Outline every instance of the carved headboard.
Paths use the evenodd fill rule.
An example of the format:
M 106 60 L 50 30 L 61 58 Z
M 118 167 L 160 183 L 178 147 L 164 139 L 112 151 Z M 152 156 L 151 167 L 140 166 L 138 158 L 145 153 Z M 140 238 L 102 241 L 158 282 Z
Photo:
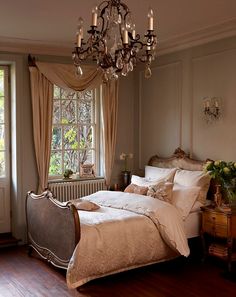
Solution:
M 194 171 L 203 170 L 203 165 L 210 159 L 206 159 L 206 161 L 204 161 L 193 159 L 189 157 L 189 154 L 186 154 L 182 149 L 178 148 L 177 148 L 172 156 L 168 158 L 163 158 L 159 157 L 156 155 L 150 158 L 148 165 L 157 167 L 166 168 L 178 168 L 186 170 L 190 170 Z M 209 190 L 207 195 L 208 199 L 212 200 L 215 192 L 215 186 L 214 181 L 212 178 Z
M 205 161 L 196 160 L 189 157 L 189 155 L 179 148 L 177 148 L 172 156 L 168 158 L 163 158 L 159 157 L 156 155 L 150 158 L 148 165 L 157 167 L 166 168 L 178 168 L 182 169 L 195 171 L 196 170 L 202 170 L 205 163 Z

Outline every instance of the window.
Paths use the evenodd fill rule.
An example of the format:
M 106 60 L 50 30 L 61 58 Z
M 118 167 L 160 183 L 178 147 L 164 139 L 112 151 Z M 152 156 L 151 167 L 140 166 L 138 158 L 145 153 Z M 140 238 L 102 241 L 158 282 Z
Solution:
M 9 145 L 8 138 L 9 140 L 8 133 L 9 126 L 8 117 L 8 67 L 6 66 L 0 66 L 0 177 L 6 177 L 8 170 L 9 170 L 8 165 L 8 157 L 9 159 L 8 150 L 8 146 Z
M 99 110 L 100 103 L 99 93 L 97 89 L 80 92 L 73 92 L 54 86 L 53 109 L 52 139 L 51 148 L 51 156 L 49 172 L 49 176 L 62 176 L 66 169 L 70 169 L 74 172 L 79 172 L 80 164 L 88 163 L 95 164 L 96 173 L 99 174 L 98 170 L 99 166 L 99 134 L 100 136 L 99 127 Z

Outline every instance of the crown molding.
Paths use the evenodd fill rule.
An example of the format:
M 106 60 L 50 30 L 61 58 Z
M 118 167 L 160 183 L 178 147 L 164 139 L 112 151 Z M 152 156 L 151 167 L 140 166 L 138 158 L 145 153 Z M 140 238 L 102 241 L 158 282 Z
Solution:
M 160 46 L 158 52 L 159 55 L 162 55 L 181 50 L 208 43 L 229 37 L 236 36 L 236 18 L 222 23 L 213 26 L 207 27 L 197 31 L 195 31 L 185 34 L 175 36 L 169 39 L 164 40 L 160 42 Z
M 158 56 L 181 50 L 200 45 L 229 37 L 236 36 L 236 18 L 234 18 L 222 23 L 185 34 L 175 36 L 171 38 L 165 40 L 161 40 L 158 52 Z M 66 56 L 71 56 L 73 45 L 68 43 L 51 42 L 27 40 L 27 39 L 12 38 L 0 37 L 0 51 L 5 52 L 23 53 L 27 53 L 43 55 Z
M 29 54 L 27 53 L 43 55 L 65 56 L 71 56 L 72 48 L 73 47 L 66 44 L 53 42 L 37 41 L 15 38 L 11 38 L 1 37 L 0 35 L 0 51 L 5 52 L 24 53 Z

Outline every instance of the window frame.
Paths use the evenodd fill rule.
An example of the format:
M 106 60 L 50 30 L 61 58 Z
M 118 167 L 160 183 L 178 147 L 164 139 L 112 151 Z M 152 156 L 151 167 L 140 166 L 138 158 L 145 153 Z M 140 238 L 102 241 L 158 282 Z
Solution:
M 53 122 L 53 117 L 52 120 L 52 131 L 55 126 L 61 127 L 64 126 L 89 126 L 93 127 L 94 131 L 93 134 L 95 138 L 94 144 L 91 149 L 91 151 L 94 151 L 94 159 L 95 174 L 96 176 L 100 176 L 101 172 L 101 164 L 100 160 L 101 152 L 101 134 L 102 136 L 101 129 L 101 97 L 102 91 L 101 87 L 91 89 L 92 93 L 93 91 L 92 108 L 92 119 L 93 119 L 92 123 L 88 124 L 81 124 L 77 122 L 74 124 L 64 124 L 60 122 L 61 123 L 55 124 Z M 64 164 L 64 158 L 62 154 L 62 159 L 61 159 L 63 164 L 61 164 L 62 171 L 62 175 L 50 175 L 50 172 L 47 180 L 51 180 L 63 178 L 63 172 L 65 171 Z M 50 159 L 51 157 L 52 152 L 57 152 L 55 151 L 62 152 L 68 151 L 71 149 L 64 149 L 63 147 L 60 149 L 52 149 L 52 147 L 51 146 L 51 150 Z M 54 104 L 54 100 L 64 100 L 64 99 L 60 97 L 59 99 L 54 99 L 54 95 L 53 97 L 53 106 Z M 78 148 L 76 151 L 80 151 L 82 150 Z M 76 99 L 71 99 L 74 100 L 81 100 L 78 98 Z M 58 86 L 57 87 L 63 90 L 64 89 Z M 63 129 L 62 131 L 62 139 L 63 137 Z M 60 111 L 61 113 L 62 115 L 62 111 Z M 51 143 L 52 145 L 52 141 L 51 139 Z

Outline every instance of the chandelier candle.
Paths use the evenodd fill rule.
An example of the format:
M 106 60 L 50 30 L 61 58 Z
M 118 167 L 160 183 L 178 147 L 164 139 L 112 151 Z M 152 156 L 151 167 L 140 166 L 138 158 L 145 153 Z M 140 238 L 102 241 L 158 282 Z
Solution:
M 102 2 L 92 10 L 92 22 L 90 28 L 87 32 L 89 36 L 86 41 L 84 38 L 84 28 L 83 19 L 79 17 L 78 24 L 76 45 L 72 53 L 72 57 L 78 76 L 84 75 L 81 66 L 84 61 L 89 60 L 96 61 L 97 67 L 103 70 L 103 80 L 107 81 L 111 79 L 118 79 L 119 75 L 127 76 L 134 68 L 139 61 L 145 64 L 145 77 L 147 78 L 151 76 L 151 62 L 155 59 L 156 53 L 157 39 L 154 33 L 154 17 L 153 10 L 149 8 L 148 15 L 148 24 L 146 33 L 143 38 L 138 34 L 136 34 L 136 28 L 130 10 L 126 4 L 120 0 L 106 0 Z

